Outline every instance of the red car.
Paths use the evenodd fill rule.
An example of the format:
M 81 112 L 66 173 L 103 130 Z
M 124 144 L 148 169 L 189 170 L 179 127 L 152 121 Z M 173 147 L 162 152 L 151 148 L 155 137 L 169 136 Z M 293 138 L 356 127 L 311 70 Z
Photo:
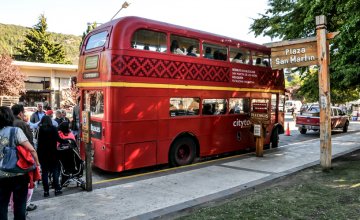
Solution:
M 296 127 L 298 127 L 301 134 L 306 134 L 307 130 L 311 130 L 318 131 L 320 130 L 320 109 L 318 105 L 313 105 L 308 108 L 309 109 L 304 110 L 298 115 L 296 117 Z M 340 108 L 336 107 L 331 107 L 331 128 L 332 130 L 337 129 L 342 129 L 344 133 L 348 131 L 349 122 L 349 118 Z

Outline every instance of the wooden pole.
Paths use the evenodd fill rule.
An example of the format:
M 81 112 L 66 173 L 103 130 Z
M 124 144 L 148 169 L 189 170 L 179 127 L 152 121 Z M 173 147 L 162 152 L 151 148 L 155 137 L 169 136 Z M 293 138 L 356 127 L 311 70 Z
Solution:
M 264 129 L 262 124 L 260 124 L 260 136 L 258 137 L 256 137 L 256 156 L 259 157 L 263 157 L 263 153 L 264 137 Z
M 91 142 L 90 127 L 91 123 L 90 112 L 88 111 L 83 111 L 82 114 L 82 128 L 83 142 L 85 145 L 85 159 L 86 179 L 86 186 L 85 186 L 87 191 L 92 191 L 92 176 L 91 157 Z
M 331 118 L 330 95 L 330 88 L 329 65 L 329 51 L 327 45 L 327 34 L 326 25 L 327 23 L 325 15 L 321 15 L 316 17 L 317 46 L 317 50 L 319 62 L 319 72 L 318 76 L 319 84 L 319 92 L 320 114 L 320 163 L 324 171 L 329 170 L 331 167 L 332 152 L 331 141 Z

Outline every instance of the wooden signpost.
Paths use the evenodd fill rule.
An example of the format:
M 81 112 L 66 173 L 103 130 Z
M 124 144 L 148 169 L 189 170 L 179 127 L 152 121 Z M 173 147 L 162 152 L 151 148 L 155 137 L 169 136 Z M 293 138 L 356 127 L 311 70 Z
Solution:
M 331 160 L 332 156 L 331 149 L 331 119 L 330 94 L 329 59 L 330 61 L 329 52 L 328 40 L 334 38 L 339 32 L 331 33 L 327 33 L 326 26 L 327 23 L 325 15 L 316 16 L 316 30 L 317 36 L 304 39 L 285 41 L 267 44 L 266 45 L 271 48 L 272 54 L 272 68 L 276 69 L 315 65 L 319 65 L 319 73 L 318 77 L 319 81 L 319 92 L 320 114 L 320 162 L 323 170 L 327 170 L 331 168 Z
M 256 138 L 256 156 L 259 157 L 263 157 L 263 149 L 264 141 L 266 134 L 266 127 L 269 125 L 270 121 L 270 117 L 268 107 L 269 109 L 269 103 L 265 102 L 256 102 L 256 98 L 254 103 L 252 103 L 251 110 L 251 116 L 250 120 L 254 126 L 254 130 L 253 130 L 255 138 Z
M 82 111 L 82 141 L 84 142 L 85 146 L 85 157 L 86 177 L 86 190 L 88 191 L 92 191 L 92 177 L 91 158 L 91 147 L 90 128 L 90 112 L 88 111 Z

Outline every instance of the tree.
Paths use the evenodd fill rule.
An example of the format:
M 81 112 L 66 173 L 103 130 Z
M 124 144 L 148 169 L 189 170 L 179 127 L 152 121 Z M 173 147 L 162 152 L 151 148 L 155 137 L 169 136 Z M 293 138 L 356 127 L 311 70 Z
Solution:
M 0 96 L 16 96 L 25 91 L 25 85 L 24 81 L 25 79 L 25 75 L 21 72 L 17 66 L 12 65 L 12 60 L 10 56 L 9 55 L 1 54 L 0 57 Z
M 359 98 L 360 83 L 360 28 L 360 0 L 324 0 L 320 1 L 310 0 L 269 0 L 268 4 L 270 8 L 266 10 L 265 14 L 260 14 L 260 18 L 254 20 L 249 29 L 257 36 L 262 35 L 285 40 L 315 36 L 315 17 L 319 15 L 327 15 L 327 31 L 332 32 L 338 31 L 341 33 L 332 41 L 331 50 L 331 63 L 330 67 L 331 95 L 332 102 L 344 102 L 344 100 Z M 304 95 L 307 100 L 318 100 L 318 95 L 317 72 L 311 75 L 307 68 L 300 68 L 302 82 L 299 92 Z
M 50 37 L 50 33 L 47 32 L 47 23 L 44 14 L 39 15 L 39 22 L 31 29 L 29 31 L 24 40 L 23 47 L 18 48 L 20 55 L 24 60 L 32 62 L 57 63 L 62 64 L 71 63 L 65 59 L 65 52 L 63 46 L 59 44 L 51 42 Z

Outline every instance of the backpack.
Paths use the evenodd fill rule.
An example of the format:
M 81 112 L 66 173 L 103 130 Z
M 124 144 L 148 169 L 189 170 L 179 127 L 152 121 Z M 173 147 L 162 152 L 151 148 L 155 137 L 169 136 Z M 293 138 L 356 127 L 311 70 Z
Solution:
M 15 134 L 16 128 L 12 127 L 10 131 L 10 134 L 9 139 L 2 137 L 0 143 L 3 147 L 2 151 L 0 153 L 0 170 L 5 172 L 12 173 L 26 173 L 36 168 L 36 165 L 33 166 L 26 170 L 21 168 L 17 165 L 18 159 L 18 154 L 17 147 L 15 143 Z

